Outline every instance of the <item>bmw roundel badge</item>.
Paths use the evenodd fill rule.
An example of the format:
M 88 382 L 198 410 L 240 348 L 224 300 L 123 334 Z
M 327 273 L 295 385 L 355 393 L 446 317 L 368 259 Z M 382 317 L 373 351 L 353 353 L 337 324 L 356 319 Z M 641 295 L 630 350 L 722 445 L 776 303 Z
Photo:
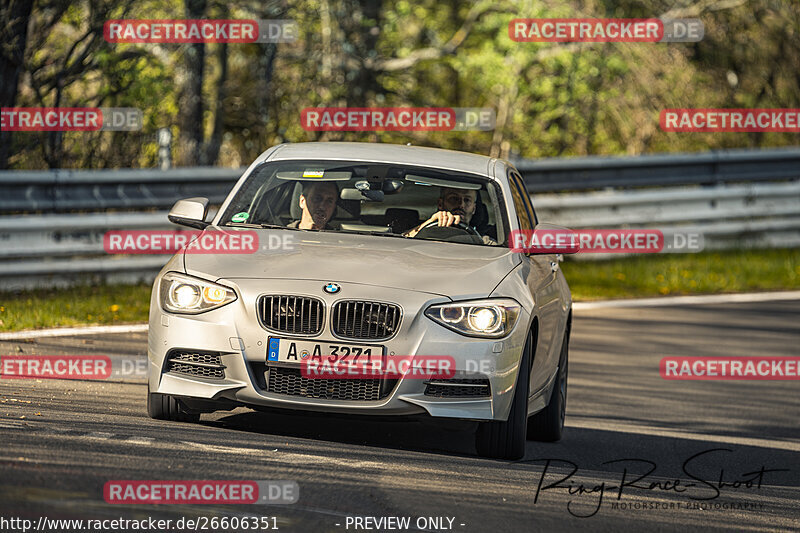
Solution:
M 339 285 L 335 283 L 330 282 L 324 286 L 323 289 L 326 292 L 330 294 L 334 294 L 338 293 L 341 289 Z

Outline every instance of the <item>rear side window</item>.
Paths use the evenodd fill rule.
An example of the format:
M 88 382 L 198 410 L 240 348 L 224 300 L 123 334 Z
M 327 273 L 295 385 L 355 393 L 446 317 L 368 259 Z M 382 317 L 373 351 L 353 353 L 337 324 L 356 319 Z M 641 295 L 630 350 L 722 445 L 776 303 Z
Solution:
M 519 174 L 514 171 L 509 171 L 508 177 L 511 190 L 512 197 L 520 224 L 520 229 L 525 230 L 532 230 L 536 224 L 536 219 L 532 204 L 523 182 Z

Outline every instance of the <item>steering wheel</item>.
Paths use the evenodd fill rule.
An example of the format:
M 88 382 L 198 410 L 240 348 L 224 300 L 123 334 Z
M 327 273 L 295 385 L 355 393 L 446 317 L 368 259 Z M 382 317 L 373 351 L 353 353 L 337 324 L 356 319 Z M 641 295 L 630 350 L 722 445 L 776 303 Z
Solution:
M 476 229 L 468 225 L 463 222 L 459 222 L 448 226 L 438 226 L 438 221 L 433 220 L 422 227 L 417 233 L 414 238 L 416 238 L 425 230 L 434 226 L 435 226 L 441 229 L 451 228 L 463 230 L 468 234 L 475 236 L 482 239 L 481 233 L 478 233 Z

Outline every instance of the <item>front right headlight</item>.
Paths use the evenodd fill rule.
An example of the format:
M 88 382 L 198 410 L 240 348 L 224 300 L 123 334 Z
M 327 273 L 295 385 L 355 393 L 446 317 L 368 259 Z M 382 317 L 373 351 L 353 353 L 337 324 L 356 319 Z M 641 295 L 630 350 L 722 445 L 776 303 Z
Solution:
M 173 313 L 190 314 L 197 314 L 221 307 L 237 299 L 235 290 L 219 284 L 175 272 L 168 272 L 160 279 L 160 300 L 162 308 Z
M 425 311 L 425 315 L 442 325 L 466 336 L 496 338 L 503 337 L 511 332 L 518 317 L 521 307 L 515 300 L 508 298 L 492 298 L 488 299 L 432 305 Z

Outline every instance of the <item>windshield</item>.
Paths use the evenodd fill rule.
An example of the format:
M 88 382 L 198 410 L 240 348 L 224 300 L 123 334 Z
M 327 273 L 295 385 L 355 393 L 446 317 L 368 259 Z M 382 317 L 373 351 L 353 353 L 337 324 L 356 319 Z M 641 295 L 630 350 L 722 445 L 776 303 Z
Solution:
M 488 178 L 443 170 L 381 163 L 326 161 L 285 161 L 266 163 L 255 169 L 235 195 L 220 219 L 220 225 L 278 227 L 297 230 L 370 234 L 379 237 L 410 238 L 486 246 L 506 246 L 505 208 L 500 188 Z

